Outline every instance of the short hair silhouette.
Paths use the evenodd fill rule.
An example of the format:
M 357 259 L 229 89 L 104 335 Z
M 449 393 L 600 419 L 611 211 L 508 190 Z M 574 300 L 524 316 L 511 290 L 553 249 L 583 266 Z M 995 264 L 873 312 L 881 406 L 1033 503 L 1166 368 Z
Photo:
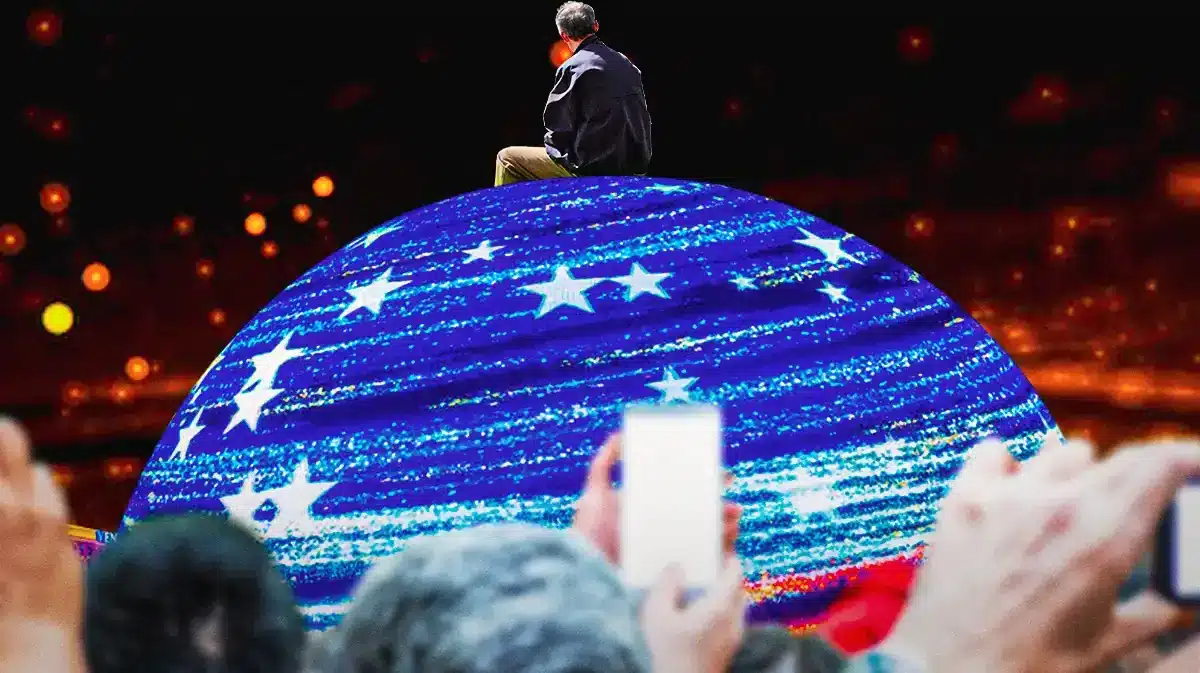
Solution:
M 605 558 L 585 541 L 571 533 L 518 524 L 489 525 L 413 540 L 400 554 L 379 563 L 365 575 L 338 630 L 329 670 L 341 673 L 647 673 L 650 669 L 649 653 L 642 636 L 635 601 Z
M 728 669 L 728 673 L 837 673 L 846 667 L 846 659 L 832 647 L 818 637 L 810 635 L 798 636 L 779 626 L 755 626 L 747 629 L 741 645 Z
M 265 548 L 249 531 L 222 517 L 199 515 L 157 517 L 135 525 L 119 535 L 90 562 L 87 572 L 84 629 L 86 653 L 91 673 L 202 673 L 212 671 L 232 673 L 297 673 L 305 640 L 304 623 L 290 589 Z
M 560 32 L 575 40 L 580 40 L 589 36 L 595 32 L 596 18 L 594 10 L 590 5 L 580 2 L 566 2 L 557 9 L 555 23 Z

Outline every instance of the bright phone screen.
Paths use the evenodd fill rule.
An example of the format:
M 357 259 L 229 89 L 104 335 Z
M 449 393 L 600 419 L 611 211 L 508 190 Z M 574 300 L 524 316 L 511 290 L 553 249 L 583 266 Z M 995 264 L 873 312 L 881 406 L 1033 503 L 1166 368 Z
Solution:
M 1200 597 L 1200 484 L 1192 483 L 1180 490 L 1176 495 L 1174 516 L 1173 547 L 1174 588 L 1177 595 L 1183 597 Z
M 721 415 L 718 407 L 700 405 L 670 407 L 637 407 L 626 410 L 622 440 L 621 533 L 621 569 L 627 583 L 636 588 L 649 588 L 668 565 L 676 564 L 682 568 L 688 589 L 706 589 L 717 579 L 721 566 L 723 452 Z

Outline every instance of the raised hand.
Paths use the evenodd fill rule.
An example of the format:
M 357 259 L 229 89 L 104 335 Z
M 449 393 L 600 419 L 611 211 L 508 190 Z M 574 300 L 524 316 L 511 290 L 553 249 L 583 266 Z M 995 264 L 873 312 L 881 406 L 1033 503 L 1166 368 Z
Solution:
M 620 554 L 619 543 L 620 499 L 619 492 L 613 484 L 612 473 L 621 456 L 621 439 L 619 434 L 613 434 L 602 446 L 591 463 L 582 494 L 577 503 L 572 528 L 592 542 L 614 564 L 619 562 Z M 739 534 L 739 522 L 742 510 L 737 503 L 725 501 L 723 511 L 723 546 L 725 554 L 732 554 Z

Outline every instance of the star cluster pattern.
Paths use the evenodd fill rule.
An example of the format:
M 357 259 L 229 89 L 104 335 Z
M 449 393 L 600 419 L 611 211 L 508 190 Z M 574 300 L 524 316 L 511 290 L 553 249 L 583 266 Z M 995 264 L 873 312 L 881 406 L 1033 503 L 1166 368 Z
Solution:
M 726 410 L 728 466 L 735 478 L 730 496 L 746 506 L 740 550 L 751 578 L 794 588 L 759 598 L 753 617 L 795 623 L 815 614 L 828 599 L 805 579 L 914 553 L 930 528 L 941 495 L 969 445 L 988 435 L 1003 437 L 1021 458 L 1057 429 L 1023 374 L 979 325 L 921 277 L 858 238 L 788 206 L 730 188 L 667 180 L 602 178 L 537 182 L 474 192 L 409 213 L 368 233 L 306 273 L 260 312 L 214 361 L 176 415 L 144 472 L 126 515 L 126 526 L 155 513 L 199 510 L 227 514 L 253 527 L 278 557 L 313 628 L 335 624 L 352 584 L 372 561 L 395 553 L 412 537 L 499 520 L 566 526 L 591 456 L 630 403 L 718 402 Z

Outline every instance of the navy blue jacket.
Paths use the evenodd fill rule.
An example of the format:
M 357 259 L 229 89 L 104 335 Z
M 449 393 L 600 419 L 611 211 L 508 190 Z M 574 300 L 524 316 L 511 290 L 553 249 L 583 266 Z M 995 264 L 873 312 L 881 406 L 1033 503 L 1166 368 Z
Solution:
M 585 39 L 573 55 L 560 66 L 544 112 L 545 135 L 544 144 L 550 157 L 573 174 L 586 176 L 615 175 L 645 175 L 651 159 L 651 122 L 639 69 L 623 55 L 607 46 L 593 35 Z

